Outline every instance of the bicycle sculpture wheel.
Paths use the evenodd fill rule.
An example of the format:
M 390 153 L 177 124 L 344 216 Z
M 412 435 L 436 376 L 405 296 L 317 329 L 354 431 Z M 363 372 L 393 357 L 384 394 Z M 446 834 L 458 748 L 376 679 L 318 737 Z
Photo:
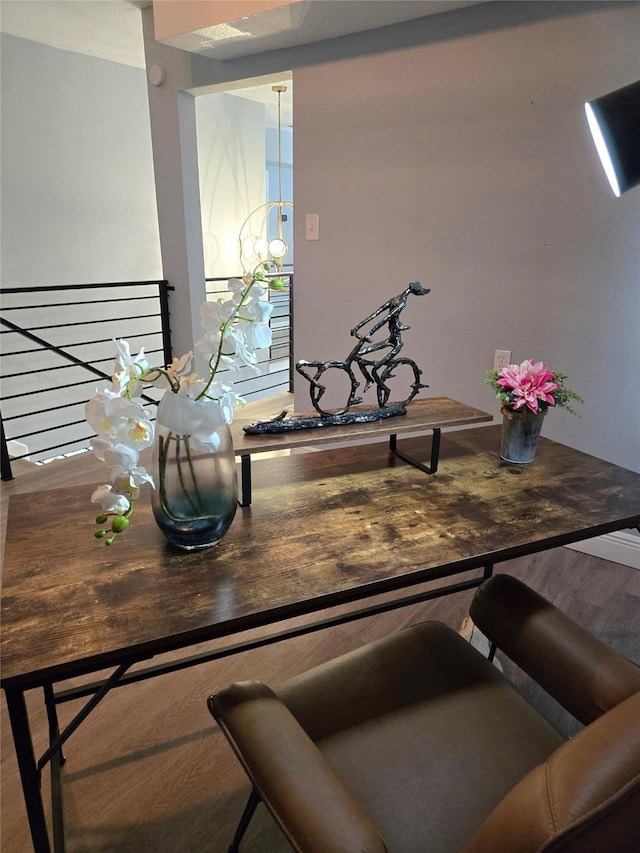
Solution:
M 310 400 L 319 417 L 294 416 L 286 419 L 286 411 L 272 420 L 243 427 L 247 434 L 271 433 L 332 425 L 371 421 L 406 413 L 406 406 L 426 385 L 420 382 L 421 371 L 412 359 L 398 357 L 403 346 L 402 333 L 410 327 L 402 323 L 400 316 L 411 294 L 421 296 L 430 292 L 418 282 L 413 282 L 400 294 L 391 298 L 351 329 L 351 334 L 358 342 L 343 361 L 298 361 L 296 369 L 310 384 Z M 364 400 L 357 393 L 362 384 L 356 376 L 356 371 L 364 380 L 363 395 L 375 384 L 378 407 L 369 409 L 352 409 Z M 388 403 L 392 392 L 390 380 L 395 379 L 393 386 L 397 392 L 399 376 L 404 384 L 402 393 L 407 395 L 399 402 Z M 342 404 L 324 409 L 321 401 L 330 386 L 332 390 L 331 399 L 335 401 L 337 394 L 342 396 Z M 382 336 L 376 339 L 378 331 Z M 364 332 L 362 328 L 371 326 Z

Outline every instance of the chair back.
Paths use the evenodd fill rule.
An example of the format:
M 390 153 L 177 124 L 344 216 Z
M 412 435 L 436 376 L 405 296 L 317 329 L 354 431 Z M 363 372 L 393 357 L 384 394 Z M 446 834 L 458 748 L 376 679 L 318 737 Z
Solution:
M 475 594 L 470 610 L 470 616 L 481 632 L 576 718 L 586 725 L 640 690 L 640 667 L 594 636 L 533 590 L 514 577 L 504 574 L 498 574 L 484 582 Z
M 484 822 L 466 848 L 465 853 L 581 853 L 637 853 L 640 849 L 640 693 L 636 693 L 589 725 L 528 774 L 508 793 Z

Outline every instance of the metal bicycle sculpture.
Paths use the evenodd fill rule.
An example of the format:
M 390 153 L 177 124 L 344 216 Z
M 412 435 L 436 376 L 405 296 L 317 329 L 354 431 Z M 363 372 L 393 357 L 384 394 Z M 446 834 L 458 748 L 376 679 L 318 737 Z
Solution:
M 398 357 L 403 346 L 402 332 L 410 328 L 401 321 L 400 316 L 410 295 L 424 296 L 431 291 L 417 282 L 412 282 L 402 293 L 390 299 L 351 329 L 351 335 L 359 340 L 344 361 L 297 361 L 296 369 L 310 384 L 311 402 L 320 417 L 295 416 L 285 420 L 286 410 L 272 420 L 243 427 L 247 434 L 275 432 L 376 420 L 406 413 L 407 404 L 426 386 L 420 380 L 422 372 L 411 358 Z M 321 401 L 327 389 L 327 382 L 336 376 L 346 379 L 350 388 L 343 406 L 323 409 Z M 406 398 L 397 403 L 389 404 L 391 388 L 388 382 L 399 368 L 407 369 L 412 378 Z M 351 407 L 361 403 L 363 398 L 356 393 L 362 384 L 356 377 L 356 368 L 365 380 L 363 395 L 375 384 L 379 408 L 350 411 Z M 376 341 L 374 335 L 388 325 L 388 335 Z M 374 321 L 373 326 L 363 335 L 359 331 Z M 378 359 L 374 354 L 385 350 Z
M 360 384 L 353 369 L 357 367 L 365 380 L 364 394 L 375 383 L 379 407 L 386 407 L 392 390 L 387 383 L 397 368 L 404 365 L 413 373 L 413 380 L 407 398 L 397 405 L 404 406 L 413 399 L 424 385 L 420 381 L 421 372 L 413 359 L 397 357 L 403 346 L 402 332 L 411 328 L 400 321 L 400 314 L 405 307 L 410 294 L 425 295 L 430 291 L 417 282 L 412 282 L 401 294 L 389 300 L 360 322 L 351 331 L 351 335 L 357 338 L 358 342 L 344 361 L 328 361 L 324 362 L 300 360 L 296 365 L 296 370 L 310 382 L 310 395 L 313 406 L 321 415 L 342 414 L 348 411 L 351 406 L 362 402 L 362 397 L 355 396 Z M 326 390 L 326 386 L 320 379 L 330 370 L 345 372 L 350 382 L 351 389 L 344 407 L 329 410 L 322 408 L 320 402 Z M 377 331 L 388 325 L 388 337 L 376 342 L 373 338 Z M 363 335 L 359 331 L 381 315 L 385 314 Z M 388 350 L 381 358 L 372 358 L 372 353 Z

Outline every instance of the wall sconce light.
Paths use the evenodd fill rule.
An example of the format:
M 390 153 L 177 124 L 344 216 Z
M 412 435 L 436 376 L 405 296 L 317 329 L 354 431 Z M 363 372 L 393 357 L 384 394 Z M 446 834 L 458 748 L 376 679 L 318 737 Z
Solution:
M 614 194 L 619 197 L 625 192 L 640 184 L 640 80 L 585 104 L 585 110 L 590 130 L 604 169 Z

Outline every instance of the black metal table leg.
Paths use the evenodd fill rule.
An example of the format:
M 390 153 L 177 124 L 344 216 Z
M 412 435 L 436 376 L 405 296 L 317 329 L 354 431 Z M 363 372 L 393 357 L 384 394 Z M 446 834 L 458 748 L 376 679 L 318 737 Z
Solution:
M 47 683 L 43 687 L 45 705 L 49 726 L 49 745 L 52 746 L 59 737 L 60 733 L 58 720 L 55 694 L 51 683 Z M 65 761 L 64 755 L 61 746 L 59 750 L 60 766 L 64 765 Z
M 5 688 L 9 716 L 25 802 L 32 841 L 35 853 L 50 853 L 51 848 L 46 823 L 41 792 L 41 777 L 37 768 L 23 691 L 18 688 Z
M 389 437 L 389 446 L 391 451 L 398 457 L 427 474 L 436 474 L 438 467 L 441 432 L 440 428 L 433 428 L 430 465 L 427 466 L 400 451 L 397 447 L 397 435 L 392 433 Z
M 93 692 L 92 697 L 75 716 L 65 728 L 53 741 L 47 750 L 38 760 L 37 768 L 40 772 L 56 754 L 60 754 L 62 746 L 66 741 L 114 686 L 118 684 L 133 662 L 129 661 L 119 665 L 107 679 L 101 682 L 99 687 Z
M 65 761 L 61 745 L 52 755 L 50 763 L 53 842 L 54 850 L 58 853 L 64 853 L 65 848 L 64 833 L 64 822 L 63 791 L 61 773 L 61 768 Z M 51 749 L 59 739 L 60 735 L 58 718 L 55 697 L 52 684 L 48 683 L 43 686 L 45 703 L 49 726 L 49 745 Z
M 250 454 L 241 454 L 241 496 L 239 502 L 240 506 L 250 506 L 252 499 L 251 465 L 251 458 Z

